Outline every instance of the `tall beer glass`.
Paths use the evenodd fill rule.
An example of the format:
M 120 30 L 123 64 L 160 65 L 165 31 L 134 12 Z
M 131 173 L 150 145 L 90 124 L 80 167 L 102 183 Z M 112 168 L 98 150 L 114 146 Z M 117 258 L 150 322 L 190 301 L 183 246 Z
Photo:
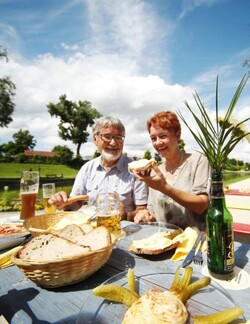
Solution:
M 35 205 L 37 196 L 39 189 L 39 172 L 33 171 L 23 171 L 21 176 L 20 185 L 21 207 L 20 219 L 24 219 L 29 218 L 35 215 Z
M 45 183 L 47 184 L 42 184 L 43 194 L 43 201 L 45 213 L 54 213 L 56 211 L 56 207 L 55 206 L 48 203 L 49 198 L 55 193 L 55 183 Z
M 119 195 L 116 193 L 103 193 L 105 194 L 100 194 L 97 196 L 96 205 L 96 216 L 97 226 L 104 226 L 112 233 L 118 236 L 121 234 L 121 227 L 120 222 L 121 218 L 120 213 L 120 202 Z

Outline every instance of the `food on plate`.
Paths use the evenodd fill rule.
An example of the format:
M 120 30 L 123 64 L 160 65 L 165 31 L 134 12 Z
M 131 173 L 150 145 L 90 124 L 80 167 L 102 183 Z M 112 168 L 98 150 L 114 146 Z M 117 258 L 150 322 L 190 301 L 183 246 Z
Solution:
M 45 233 L 31 239 L 28 243 L 26 243 L 22 249 L 18 253 L 18 257 L 22 259 L 29 260 L 35 260 L 35 261 L 59 259 L 66 257 L 74 256 L 75 255 L 84 254 L 91 251 L 90 247 L 77 244 L 51 233 Z
M 23 233 L 27 232 L 27 229 L 24 227 L 22 222 L 8 222 L 0 224 L 0 235 L 20 234 Z
M 112 285 L 102 285 L 93 289 L 94 296 L 95 295 L 99 297 L 102 297 L 111 301 L 118 302 L 123 304 L 129 307 L 135 302 L 139 299 L 139 295 L 135 292 L 128 289 L 124 287 Z
M 177 230 L 172 233 L 170 232 L 157 232 L 150 236 L 149 237 L 137 240 L 133 240 L 130 246 L 129 245 L 129 250 L 138 254 L 145 254 L 154 255 L 159 254 L 171 249 L 175 248 L 178 244 L 179 243 L 178 238 L 180 232 Z M 173 243 L 173 237 L 176 233 L 177 235 L 175 240 Z
M 237 307 L 232 307 L 232 308 L 209 315 L 205 316 L 195 316 L 194 319 L 194 324 L 226 324 L 230 323 L 243 314 L 244 312 L 241 308 Z
M 180 277 L 180 267 L 178 267 L 176 271 L 174 279 L 170 288 L 169 291 L 173 292 L 181 301 L 185 304 L 189 298 L 193 295 L 199 290 L 209 285 L 211 281 L 211 278 L 206 276 L 199 279 L 190 284 L 191 279 L 192 277 L 193 269 L 190 267 L 185 268 L 184 274 L 183 274 L 181 278 Z
M 184 273 L 180 279 L 180 267 L 178 267 L 169 290 L 161 291 L 155 288 L 136 298 L 135 292 L 133 290 L 136 285 L 129 283 L 134 270 L 130 269 L 128 271 L 127 277 L 129 289 L 123 287 L 112 285 L 102 285 L 93 289 L 94 295 L 113 301 L 122 303 L 129 307 L 129 308 L 125 314 L 122 324 L 139 323 L 148 324 L 155 323 L 186 323 L 188 319 L 188 312 L 185 305 L 188 299 L 200 289 L 208 286 L 211 281 L 211 277 L 204 277 L 195 281 L 190 283 L 193 273 L 193 269 L 190 267 L 185 268 Z M 192 320 L 194 324 L 225 324 L 230 322 L 237 318 L 245 312 L 240 307 L 235 307 L 211 315 L 205 316 L 192 316 Z
M 151 290 L 140 297 L 127 311 L 124 317 L 122 324 L 139 323 L 169 323 L 182 324 L 186 323 L 188 318 L 188 314 L 187 310 L 185 306 L 179 298 L 172 293 L 168 291 L 163 291 Z
M 133 292 L 137 292 L 136 286 L 136 282 L 134 272 L 131 268 L 128 269 L 127 278 L 128 282 L 129 290 Z
M 136 171 L 136 172 L 148 170 L 156 163 L 156 160 L 153 158 L 149 160 L 147 159 L 140 159 L 129 163 L 128 166 L 128 170 L 131 171 Z

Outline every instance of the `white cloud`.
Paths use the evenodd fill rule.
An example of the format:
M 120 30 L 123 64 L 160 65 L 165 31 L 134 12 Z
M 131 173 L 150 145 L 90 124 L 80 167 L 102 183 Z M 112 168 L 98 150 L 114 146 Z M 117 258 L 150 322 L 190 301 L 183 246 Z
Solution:
M 181 12 L 179 16 L 179 19 L 181 19 L 188 14 L 193 11 L 197 8 L 201 6 L 210 6 L 214 5 L 218 3 L 227 2 L 231 0 L 183 0 L 182 3 L 181 8 Z
M 67 145 L 75 152 L 76 148 L 70 141 L 64 142 L 57 135 L 58 131 L 56 118 L 51 118 L 45 106 L 50 102 L 58 102 L 59 95 L 66 94 L 68 99 L 73 101 L 87 100 L 104 115 L 115 114 L 122 120 L 126 127 L 126 137 L 124 151 L 131 156 L 142 156 L 146 149 L 153 151 L 146 128 L 146 120 L 155 113 L 162 110 L 181 110 L 186 117 L 190 119 L 190 115 L 185 111 L 184 99 L 193 104 L 192 94 L 197 90 L 201 97 L 207 103 L 210 110 L 214 110 L 214 94 L 216 74 L 222 74 L 224 79 L 221 83 L 222 93 L 233 87 L 233 92 L 239 80 L 231 82 L 232 78 L 237 68 L 230 62 L 221 67 L 197 76 L 186 86 L 179 84 L 173 84 L 160 77 L 157 73 L 147 73 L 147 67 L 159 65 L 156 59 L 160 56 L 159 43 L 159 30 L 164 27 L 157 19 L 152 8 L 148 3 L 137 0 L 129 0 L 125 1 L 113 0 L 111 5 L 110 0 L 84 0 L 88 10 L 88 17 L 92 35 L 81 50 L 78 43 L 69 45 L 66 41 L 60 43 L 67 53 L 68 57 L 62 57 L 49 53 L 28 61 L 20 56 L 15 55 L 9 50 L 9 63 L 0 61 L 0 67 L 1 75 L 9 75 L 17 87 L 15 99 L 16 105 L 13 122 L 6 128 L 0 129 L 0 144 L 12 140 L 12 135 L 20 129 L 28 129 L 37 141 L 36 150 L 50 150 L 56 145 Z M 249 90 L 245 92 L 239 103 L 239 109 L 240 115 L 247 116 L 250 104 Z M 183 125 L 183 137 L 188 152 L 199 148 L 187 129 Z M 249 160 L 249 145 L 242 143 L 239 150 L 234 150 L 239 159 Z M 88 143 L 83 144 L 81 150 L 83 156 L 93 155 L 95 148 L 90 135 Z M 174 27 L 170 21 L 166 18 L 164 33 L 161 37 L 167 37 Z M 163 68 L 168 71 L 168 65 Z M 222 107 L 226 106 L 222 100 Z M 142 65 L 145 69 L 142 73 Z
M 137 74 L 134 62 L 122 57 L 113 56 L 112 64 L 103 65 L 103 61 L 110 62 L 110 57 L 100 55 L 87 57 L 77 54 L 66 60 L 49 55 L 42 56 L 29 64 L 22 62 L 18 62 L 11 58 L 8 64 L 2 64 L 5 73 L 10 75 L 17 88 L 15 97 L 16 107 L 14 115 L 14 122 L 10 124 L 9 128 L 1 130 L 1 139 L 7 139 L 10 135 L 10 131 L 16 132 L 19 128 L 28 129 L 37 140 L 37 149 L 51 149 L 58 144 L 57 129 L 57 122 L 55 118 L 51 118 L 45 106 L 50 102 L 57 102 L 60 95 L 66 94 L 70 101 L 89 100 L 103 115 L 112 114 L 121 118 L 127 128 L 126 148 L 129 154 L 142 153 L 148 144 L 148 137 L 145 127 L 147 118 L 154 113 L 163 109 L 176 109 L 189 94 L 190 90 L 179 85 L 168 85 L 158 76 L 151 75 L 143 77 Z M 87 154 L 92 154 L 94 149 Z
M 91 0 L 85 2 L 88 8 L 89 16 L 89 22 L 94 36 L 95 46 L 100 47 L 103 51 L 103 48 L 109 49 L 113 48 L 127 51 L 133 55 L 139 55 L 148 47 L 151 42 L 154 42 L 154 37 L 157 33 L 157 25 L 151 5 L 137 0 L 118 1 L 104 0 Z M 109 38 L 111 42 L 107 43 L 107 38 Z

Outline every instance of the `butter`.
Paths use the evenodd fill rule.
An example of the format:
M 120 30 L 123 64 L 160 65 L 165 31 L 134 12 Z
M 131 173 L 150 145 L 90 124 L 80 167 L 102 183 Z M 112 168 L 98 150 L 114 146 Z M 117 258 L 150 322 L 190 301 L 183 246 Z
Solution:
M 149 248 L 152 250 L 162 249 L 172 244 L 172 240 L 167 237 L 165 232 L 158 232 L 154 234 L 147 238 L 138 240 L 134 240 L 132 243 L 135 248 L 140 249 L 144 249 Z

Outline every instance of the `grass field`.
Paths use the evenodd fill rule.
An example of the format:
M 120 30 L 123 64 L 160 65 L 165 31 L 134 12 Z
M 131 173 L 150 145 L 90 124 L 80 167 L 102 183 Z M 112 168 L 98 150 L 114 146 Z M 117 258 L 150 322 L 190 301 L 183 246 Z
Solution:
M 64 165 L 51 165 L 45 164 L 13 163 L 0 163 L 0 178 L 20 178 L 21 172 L 23 171 L 27 171 L 32 169 L 32 171 L 40 171 L 40 177 L 46 177 L 47 174 L 55 174 L 59 176 L 63 173 L 63 177 L 67 179 L 68 178 L 70 179 L 75 178 L 76 174 L 77 174 L 78 170 L 68 167 Z
M 0 163 L 0 178 L 5 179 L 16 179 L 20 178 L 22 171 L 27 171 L 31 169 L 34 171 L 40 171 L 40 177 L 45 177 L 49 174 L 55 174 L 59 176 L 62 174 L 64 179 L 74 179 L 78 171 L 77 169 L 71 168 L 64 165 L 56 165 L 38 164 L 26 163 L 28 164 L 20 163 Z M 19 199 L 19 190 L 9 190 L 8 195 L 10 199 Z M 71 186 L 66 186 L 64 187 L 57 187 L 56 190 L 57 191 L 63 190 L 70 194 Z M 0 199 L 4 198 L 5 193 L 4 188 L 0 188 Z M 42 197 L 42 192 L 40 188 L 38 198 L 41 199 Z M 53 182 L 53 178 L 48 178 L 48 182 Z
M 0 163 L 0 179 L 20 179 L 21 173 L 23 171 L 33 170 L 34 171 L 40 171 L 40 178 L 46 178 L 46 175 L 50 174 L 56 175 L 59 177 L 63 176 L 64 179 L 74 179 L 78 171 L 78 170 L 68 167 L 64 165 L 30 164 L 12 163 Z M 20 199 L 20 194 L 19 190 L 10 190 L 10 188 L 6 191 L 3 186 L 0 189 L 0 211 L 14 211 L 20 210 L 21 207 L 19 197 Z M 232 183 L 240 181 L 250 177 L 249 173 L 242 174 L 242 173 L 239 174 L 235 173 L 233 174 L 229 173 L 224 178 L 224 184 L 229 185 Z M 42 198 L 42 191 L 40 187 L 36 205 L 36 209 L 43 209 Z M 72 186 L 66 185 L 62 187 L 56 187 L 56 191 L 65 191 L 69 194 L 71 191 Z M 53 182 L 53 178 L 49 178 L 48 182 Z M 3 182 L 2 182 L 4 187 L 4 180 Z

